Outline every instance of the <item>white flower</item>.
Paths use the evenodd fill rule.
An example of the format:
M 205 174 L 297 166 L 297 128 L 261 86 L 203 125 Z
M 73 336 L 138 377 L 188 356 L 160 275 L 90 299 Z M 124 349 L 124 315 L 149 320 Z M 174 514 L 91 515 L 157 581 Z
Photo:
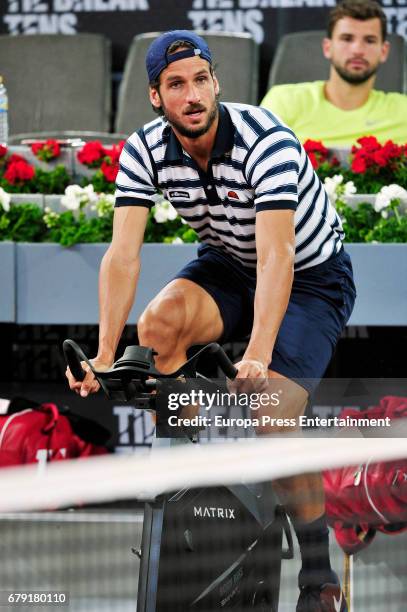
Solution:
M 115 195 L 111 194 L 100 193 L 97 199 L 96 204 L 91 205 L 91 209 L 97 211 L 98 217 L 103 217 L 109 214 L 113 211 L 115 200 Z
M 80 205 L 80 200 L 76 198 L 66 196 L 62 196 L 61 199 L 61 205 L 70 210 L 74 211 L 79 209 Z
M 93 185 L 89 185 L 83 188 L 78 185 L 69 185 L 65 190 L 65 195 L 61 197 L 61 205 L 70 210 L 77 210 L 81 207 L 93 202 L 97 202 L 99 196 L 95 193 Z
M 325 189 L 329 199 L 332 204 L 335 204 L 337 197 L 336 191 L 336 187 L 333 183 L 329 182 L 328 184 L 329 177 L 328 176 L 325 180 Z
M 326 177 L 324 183 L 325 189 L 330 200 L 333 205 L 340 198 L 345 197 L 345 198 L 355 194 L 357 190 L 353 182 L 349 181 L 343 184 L 343 175 L 338 174 L 332 177 Z
M 83 189 L 83 196 L 87 197 L 89 202 L 93 202 L 98 200 L 98 195 L 94 190 L 94 188 L 92 184 L 90 184 Z
M 387 219 L 389 214 L 388 211 L 384 210 L 382 210 L 381 213 L 382 218 Z
M 325 189 L 330 200 L 333 205 L 336 201 L 339 194 L 339 187 L 343 181 L 343 175 L 336 175 L 333 177 L 326 177 L 324 183 Z
M 173 239 L 172 244 L 183 244 L 184 242 L 181 237 L 177 237 Z
M 177 218 L 178 214 L 175 208 L 169 203 L 168 204 L 168 219 L 170 220 L 174 220 Z
M 0 203 L 3 208 L 3 210 L 7 212 L 8 211 L 10 210 L 10 206 L 11 196 L 4 189 L 0 187 Z
M 115 195 L 113 194 L 100 194 L 104 196 L 104 198 L 105 202 L 111 204 L 109 205 L 114 206 L 115 202 Z
M 68 185 L 65 190 L 65 195 L 61 197 L 61 205 L 70 210 L 76 210 L 80 208 L 81 198 L 83 194 L 83 189 L 78 185 Z
M 177 218 L 178 214 L 174 208 L 169 202 L 165 200 L 161 200 L 155 204 L 155 208 L 154 217 L 157 223 L 164 223 L 170 220 L 174 220 Z
M 161 205 L 157 204 L 156 203 L 154 214 L 154 218 L 157 223 L 165 223 L 167 220 L 167 213 L 165 207 Z
M 407 191 L 403 188 L 396 184 L 391 184 L 391 185 L 382 187 L 380 191 L 377 195 L 375 201 L 374 208 L 376 212 L 381 212 L 385 208 L 389 206 L 393 200 L 398 199 L 407 202 Z
M 355 186 L 353 181 L 348 181 L 344 186 L 344 195 L 346 196 L 350 196 L 356 194 L 357 190 Z
M 74 184 L 72 185 L 68 185 L 65 190 L 65 195 L 68 197 L 80 197 L 84 191 L 82 187 L 81 188 L 79 184 Z

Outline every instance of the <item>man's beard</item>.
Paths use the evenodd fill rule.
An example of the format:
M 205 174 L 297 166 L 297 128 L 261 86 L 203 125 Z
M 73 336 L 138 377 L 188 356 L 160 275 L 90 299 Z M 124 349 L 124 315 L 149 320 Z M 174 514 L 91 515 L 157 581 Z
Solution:
M 362 84 L 369 80 L 372 76 L 376 74 L 379 65 L 367 68 L 364 72 L 354 73 L 349 71 L 344 67 L 338 65 L 332 62 L 332 64 L 336 71 L 343 80 L 348 83 L 354 85 Z
M 161 106 L 165 118 L 171 125 L 174 128 L 183 136 L 192 139 L 196 139 L 208 132 L 218 115 L 218 110 L 219 106 L 218 97 L 216 97 L 210 110 L 207 121 L 201 128 L 195 129 L 186 128 L 183 124 L 176 120 L 166 109 L 162 101 L 161 102 Z M 198 105 L 191 105 L 189 111 L 191 112 L 204 109 L 201 105 L 197 104 Z

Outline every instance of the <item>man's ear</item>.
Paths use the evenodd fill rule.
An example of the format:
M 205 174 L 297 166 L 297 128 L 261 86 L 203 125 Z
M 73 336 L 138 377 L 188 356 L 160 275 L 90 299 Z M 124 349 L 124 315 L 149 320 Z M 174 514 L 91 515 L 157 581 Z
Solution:
M 390 49 L 390 44 L 388 41 L 384 41 L 382 46 L 380 62 L 383 63 L 387 61 L 389 55 Z
M 331 44 L 332 42 L 330 38 L 325 37 L 322 41 L 322 51 L 325 58 L 329 60 L 331 59 Z
M 161 107 L 161 101 L 160 96 L 158 90 L 154 87 L 150 87 L 149 89 L 149 93 L 150 101 L 153 106 L 158 109 Z
M 219 95 L 220 91 L 220 86 L 216 75 L 214 72 L 213 76 L 214 86 L 215 94 L 218 95 Z

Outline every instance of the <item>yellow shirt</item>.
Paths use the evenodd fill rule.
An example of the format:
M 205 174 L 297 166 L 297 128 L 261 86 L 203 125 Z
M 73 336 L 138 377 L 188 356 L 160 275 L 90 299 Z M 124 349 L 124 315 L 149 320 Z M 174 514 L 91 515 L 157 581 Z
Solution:
M 328 102 L 324 95 L 324 80 L 306 83 L 279 85 L 274 86 L 266 95 L 260 105 L 271 111 L 293 130 L 301 142 L 309 139 L 322 141 L 328 147 L 348 147 L 356 143 L 357 139 L 363 136 L 373 135 L 382 143 L 390 139 L 399 144 L 407 144 L 407 96 L 399 93 L 386 93 L 382 91 L 372 90 L 366 103 L 362 106 L 354 110 L 343 110 Z

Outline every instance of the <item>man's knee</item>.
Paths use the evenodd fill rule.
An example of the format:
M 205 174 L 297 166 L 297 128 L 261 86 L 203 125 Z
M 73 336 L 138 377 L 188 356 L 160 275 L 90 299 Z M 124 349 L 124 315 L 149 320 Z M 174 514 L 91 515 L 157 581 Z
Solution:
M 154 348 L 160 354 L 165 354 L 169 351 L 174 349 L 182 336 L 185 325 L 186 317 L 186 303 L 182 292 L 174 290 L 161 296 L 157 296 L 147 307 L 139 319 L 137 327 L 140 344 Z

